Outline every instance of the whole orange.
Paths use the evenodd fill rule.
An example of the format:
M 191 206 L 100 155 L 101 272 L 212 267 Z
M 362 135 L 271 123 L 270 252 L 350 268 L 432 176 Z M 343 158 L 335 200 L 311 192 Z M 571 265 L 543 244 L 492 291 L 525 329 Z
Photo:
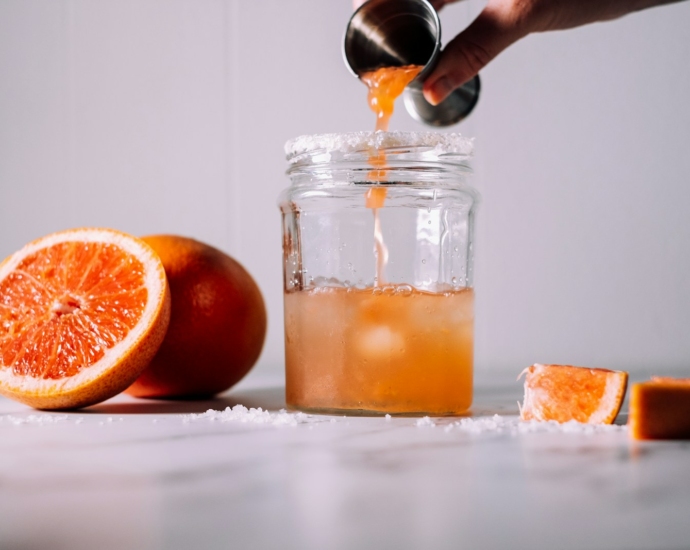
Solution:
M 156 235 L 143 238 L 161 258 L 170 287 L 172 308 L 169 327 L 162 345 L 148 367 L 125 392 L 138 397 L 198 397 L 209 396 L 225 391 L 244 377 L 258 359 L 265 339 L 267 320 L 265 305 L 259 288 L 249 273 L 236 261 L 218 249 L 190 238 L 171 235 Z

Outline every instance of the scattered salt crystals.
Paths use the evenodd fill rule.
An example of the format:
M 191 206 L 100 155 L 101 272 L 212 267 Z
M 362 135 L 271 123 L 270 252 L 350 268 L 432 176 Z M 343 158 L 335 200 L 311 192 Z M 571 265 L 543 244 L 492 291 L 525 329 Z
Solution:
M 513 428 L 517 428 L 519 421 L 511 418 L 510 419 L 497 414 L 492 417 L 463 418 L 458 421 L 448 424 L 443 431 L 448 432 L 456 429 L 464 432 L 471 433 L 500 432 L 509 431 Z
M 429 416 L 425 416 L 425 417 L 418 419 L 415 424 L 418 427 L 435 427 L 436 425 L 431 419 Z
M 16 416 L 10 415 L 0 416 L 0 422 L 3 421 L 8 422 L 15 426 L 28 424 L 35 425 L 47 425 L 65 421 L 69 418 L 68 415 L 58 415 L 42 414 L 40 415 Z
M 182 417 L 184 423 L 200 420 L 205 420 L 225 422 L 235 422 L 259 424 L 268 424 L 278 426 L 293 426 L 313 422 L 312 416 L 300 412 L 294 413 L 289 413 L 283 408 L 275 414 L 261 408 L 248 408 L 242 405 L 236 405 L 232 408 L 228 407 L 224 411 L 219 411 L 210 409 L 204 413 L 184 415 Z
M 571 421 L 564 423 L 560 423 L 553 421 L 522 421 L 516 416 L 505 417 L 497 414 L 489 417 L 464 418 L 446 425 L 444 432 L 457 431 L 474 434 L 493 433 L 508 433 L 512 435 L 531 433 L 564 433 L 586 435 L 591 435 L 597 433 L 608 433 L 623 432 L 627 430 L 627 426 L 599 424 L 587 424 Z
M 518 426 L 520 433 L 549 432 L 550 433 L 565 433 L 591 435 L 598 433 L 608 433 L 623 432 L 627 431 L 627 425 L 592 424 L 588 424 L 571 421 L 562 424 L 554 421 L 541 422 L 537 421 L 531 421 L 527 422 L 521 422 Z

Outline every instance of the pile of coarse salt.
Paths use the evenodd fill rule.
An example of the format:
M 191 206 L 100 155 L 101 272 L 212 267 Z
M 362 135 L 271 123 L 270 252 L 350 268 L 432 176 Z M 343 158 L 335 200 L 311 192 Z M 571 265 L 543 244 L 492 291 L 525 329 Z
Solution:
M 200 420 L 205 420 L 223 422 L 236 422 L 258 424 L 267 424 L 277 426 L 294 426 L 314 422 L 312 416 L 301 412 L 293 413 L 289 413 L 284 409 L 274 413 L 268 411 L 261 408 L 249 408 L 238 404 L 233 407 L 229 407 L 221 411 L 210 409 L 204 413 L 184 415 L 182 417 L 183 422 L 187 423 Z
M 521 421 L 518 416 L 503 416 L 496 414 L 490 417 L 463 418 L 457 421 L 443 425 L 444 432 L 458 431 L 473 434 L 496 433 L 506 433 L 512 435 L 531 433 L 561 433 L 587 435 L 602 433 L 623 432 L 627 430 L 627 426 L 623 425 L 588 424 L 571 421 L 564 423 L 560 423 L 553 421 Z M 430 417 L 424 417 L 416 421 L 416 427 L 436 427 L 436 423 Z

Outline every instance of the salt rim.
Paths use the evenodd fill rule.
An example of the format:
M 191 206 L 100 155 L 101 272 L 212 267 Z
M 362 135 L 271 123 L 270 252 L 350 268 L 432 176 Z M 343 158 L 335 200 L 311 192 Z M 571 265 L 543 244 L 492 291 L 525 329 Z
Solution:
M 324 134 L 302 135 L 287 141 L 285 145 L 285 153 L 288 160 L 302 154 L 316 151 L 328 153 L 337 152 L 344 153 L 377 149 L 401 147 L 421 147 L 432 148 L 441 153 L 472 156 L 474 149 L 474 138 L 466 137 L 458 133 L 414 132 L 379 132 L 328 133 Z

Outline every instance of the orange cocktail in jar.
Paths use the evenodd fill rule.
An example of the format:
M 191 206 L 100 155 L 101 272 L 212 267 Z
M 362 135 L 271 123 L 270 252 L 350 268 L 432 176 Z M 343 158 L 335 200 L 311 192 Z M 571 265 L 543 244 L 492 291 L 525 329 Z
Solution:
M 472 399 L 473 343 L 473 290 L 467 289 L 438 293 L 415 290 L 407 284 L 380 288 L 352 289 L 329 287 L 285 293 L 285 313 L 287 401 L 290 406 L 298 409 L 324 412 L 348 410 L 371 411 L 380 413 L 449 415 L 462 413 L 470 407 Z
M 369 87 L 369 105 L 376 115 L 376 133 L 304 136 L 286 144 L 293 186 L 282 195 L 285 300 L 286 400 L 289 407 L 312 412 L 344 412 L 451 415 L 468 411 L 472 401 L 474 295 L 471 285 L 473 214 L 477 194 L 463 183 L 472 142 L 458 135 L 386 133 L 396 98 L 419 73 L 422 66 L 384 67 L 360 77 Z
M 472 402 L 474 298 L 472 283 L 473 219 L 478 195 L 467 183 L 472 141 L 455 134 L 362 132 L 350 134 L 304 136 L 287 143 L 291 185 L 282 195 L 286 372 L 286 397 L 289 408 L 315 412 L 366 413 L 424 415 L 457 415 L 468 410 Z M 381 171 L 371 171 L 370 156 L 372 149 L 385 154 L 388 163 Z

